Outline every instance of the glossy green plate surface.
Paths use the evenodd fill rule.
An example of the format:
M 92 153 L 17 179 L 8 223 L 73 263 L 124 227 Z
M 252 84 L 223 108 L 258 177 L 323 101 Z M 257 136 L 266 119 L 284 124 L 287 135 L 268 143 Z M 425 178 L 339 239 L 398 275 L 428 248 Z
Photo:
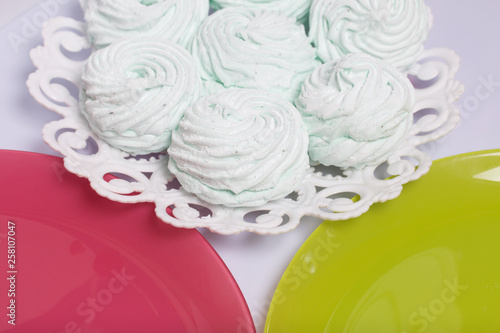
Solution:
M 385 332 L 447 332 L 500 332 L 500 149 L 454 156 L 434 162 L 429 174 L 417 181 L 406 185 L 399 198 L 385 203 L 372 206 L 369 212 L 356 219 L 323 223 L 304 244 L 290 264 L 277 287 L 266 322 L 265 332 Z

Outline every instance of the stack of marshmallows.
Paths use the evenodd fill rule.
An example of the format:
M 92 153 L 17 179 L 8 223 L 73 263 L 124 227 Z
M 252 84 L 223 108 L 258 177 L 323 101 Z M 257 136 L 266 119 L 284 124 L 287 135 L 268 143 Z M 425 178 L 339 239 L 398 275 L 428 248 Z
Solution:
M 392 151 L 406 139 L 413 121 L 415 91 L 407 77 L 408 70 L 415 64 L 430 30 L 431 16 L 428 7 L 420 0 L 133 0 L 80 0 L 85 16 L 87 36 L 95 49 L 83 70 L 80 97 L 80 109 L 96 136 L 110 145 L 133 155 L 168 152 L 168 168 L 177 178 L 184 189 L 209 203 L 235 207 L 257 206 L 285 197 L 301 184 L 309 168 L 316 164 L 357 169 L 384 162 Z

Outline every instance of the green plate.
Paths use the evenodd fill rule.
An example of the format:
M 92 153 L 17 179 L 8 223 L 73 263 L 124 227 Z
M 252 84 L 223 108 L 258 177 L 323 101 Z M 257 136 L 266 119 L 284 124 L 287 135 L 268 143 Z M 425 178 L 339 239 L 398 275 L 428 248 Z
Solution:
M 315 231 L 298 252 L 284 274 L 275 292 L 266 323 L 265 332 L 384 332 L 410 333 L 415 332 L 500 332 L 500 150 L 491 150 L 450 157 L 434 162 L 429 174 L 417 181 L 407 184 L 399 198 L 382 204 L 373 205 L 369 212 L 358 218 L 339 222 L 326 221 Z

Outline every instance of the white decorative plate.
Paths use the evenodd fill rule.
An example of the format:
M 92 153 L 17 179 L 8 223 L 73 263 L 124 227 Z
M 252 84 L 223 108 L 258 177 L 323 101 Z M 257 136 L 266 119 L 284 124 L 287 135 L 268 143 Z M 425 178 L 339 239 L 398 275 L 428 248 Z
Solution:
M 414 110 L 415 120 L 410 134 L 406 141 L 396 149 L 385 163 L 358 170 L 351 169 L 345 170 L 323 166 L 312 168 L 299 188 L 287 198 L 271 202 L 263 206 L 250 208 L 230 208 L 205 203 L 195 196 L 184 191 L 166 167 L 168 156 L 163 154 L 134 157 L 103 142 L 93 134 L 78 108 L 78 95 L 81 70 L 91 52 L 84 30 L 84 23 L 63 16 L 49 20 L 42 31 L 44 44 L 30 51 L 31 58 L 37 70 L 29 76 L 27 83 L 30 93 L 40 104 L 60 114 L 63 119 L 47 124 L 43 130 L 44 140 L 54 149 L 64 156 L 65 167 L 71 172 L 88 179 L 97 193 L 112 200 L 127 203 L 154 202 L 156 215 L 165 222 L 178 227 L 191 228 L 204 227 L 221 234 L 231 234 L 248 231 L 260 234 L 276 234 L 290 231 L 297 226 L 303 216 L 313 216 L 321 219 L 344 220 L 358 216 L 367 211 L 372 204 L 396 198 L 401 192 L 403 184 L 418 179 L 428 171 L 433 160 L 418 148 L 419 145 L 438 139 L 451 131 L 459 121 L 459 111 L 453 104 L 463 92 L 463 86 L 454 78 L 459 66 L 459 58 L 453 51 L 446 49 L 427 49 L 420 55 L 419 62 L 408 74 L 416 89 L 417 102 Z

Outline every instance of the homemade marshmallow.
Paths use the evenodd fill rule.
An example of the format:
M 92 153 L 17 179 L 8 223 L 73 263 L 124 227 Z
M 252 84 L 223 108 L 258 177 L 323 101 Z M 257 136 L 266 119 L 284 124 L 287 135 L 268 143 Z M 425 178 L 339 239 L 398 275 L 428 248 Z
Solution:
M 383 162 L 397 145 L 406 138 L 413 121 L 412 111 L 415 101 L 414 88 L 406 77 L 394 67 L 388 64 L 363 53 L 352 53 L 336 61 L 329 62 L 317 68 L 305 82 L 295 104 L 302 115 L 309 134 L 309 153 L 311 160 L 326 165 L 333 165 L 343 168 L 351 167 L 358 168 Z
M 168 150 L 170 158 L 168 166 L 185 190 L 210 203 L 236 207 L 243 206 L 258 206 L 272 200 L 285 197 L 300 185 L 309 167 L 309 161 L 307 153 L 308 141 L 307 131 L 299 113 L 292 104 L 275 94 L 253 89 L 241 89 L 233 88 L 216 95 L 201 98 L 187 110 L 177 129 L 172 133 L 172 143 Z
M 355 52 L 363 52 L 387 62 L 401 70 L 406 70 L 416 62 L 418 56 L 421 52 L 431 26 L 431 13 L 422 0 L 399 0 L 395 1 L 383 0 L 314 0 L 310 10 L 310 30 L 309 35 L 317 49 L 318 56 L 324 62 L 338 59 L 347 54 Z
M 80 0 L 87 26 L 87 34 L 89 39 L 96 48 L 102 48 L 121 38 L 131 36 L 153 36 L 175 42 L 189 50 L 193 38 L 201 23 L 209 14 L 209 0 Z
M 320 62 L 316 58 L 315 50 L 311 45 L 305 33 L 304 26 L 299 24 L 293 19 L 273 11 L 247 9 L 240 7 L 229 7 L 213 13 L 202 25 L 193 43 L 192 53 L 197 62 L 205 87 L 209 87 L 206 94 L 215 93 L 231 87 L 259 89 L 278 93 L 291 102 L 298 96 L 302 84 L 305 79 Z
M 211 7 L 215 10 L 219 10 L 228 7 L 239 7 L 277 11 L 287 16 L 295 18 L 300 22 L 304 22 L 307 21 L 312 0 L 210 0 Z
M 138 36 L 124 38 L 92 54 L 83 70 L 80 97 L 81 111 L 88 121 L 93 132 L 109 144 L 132 154 L 144 154 L 163 151 L 170 145 L 171 131 L 176 128 L 186 109 L 201 95 L 201 80 L 190 54 L 180 46 L 171 42 L 152 37 Z

